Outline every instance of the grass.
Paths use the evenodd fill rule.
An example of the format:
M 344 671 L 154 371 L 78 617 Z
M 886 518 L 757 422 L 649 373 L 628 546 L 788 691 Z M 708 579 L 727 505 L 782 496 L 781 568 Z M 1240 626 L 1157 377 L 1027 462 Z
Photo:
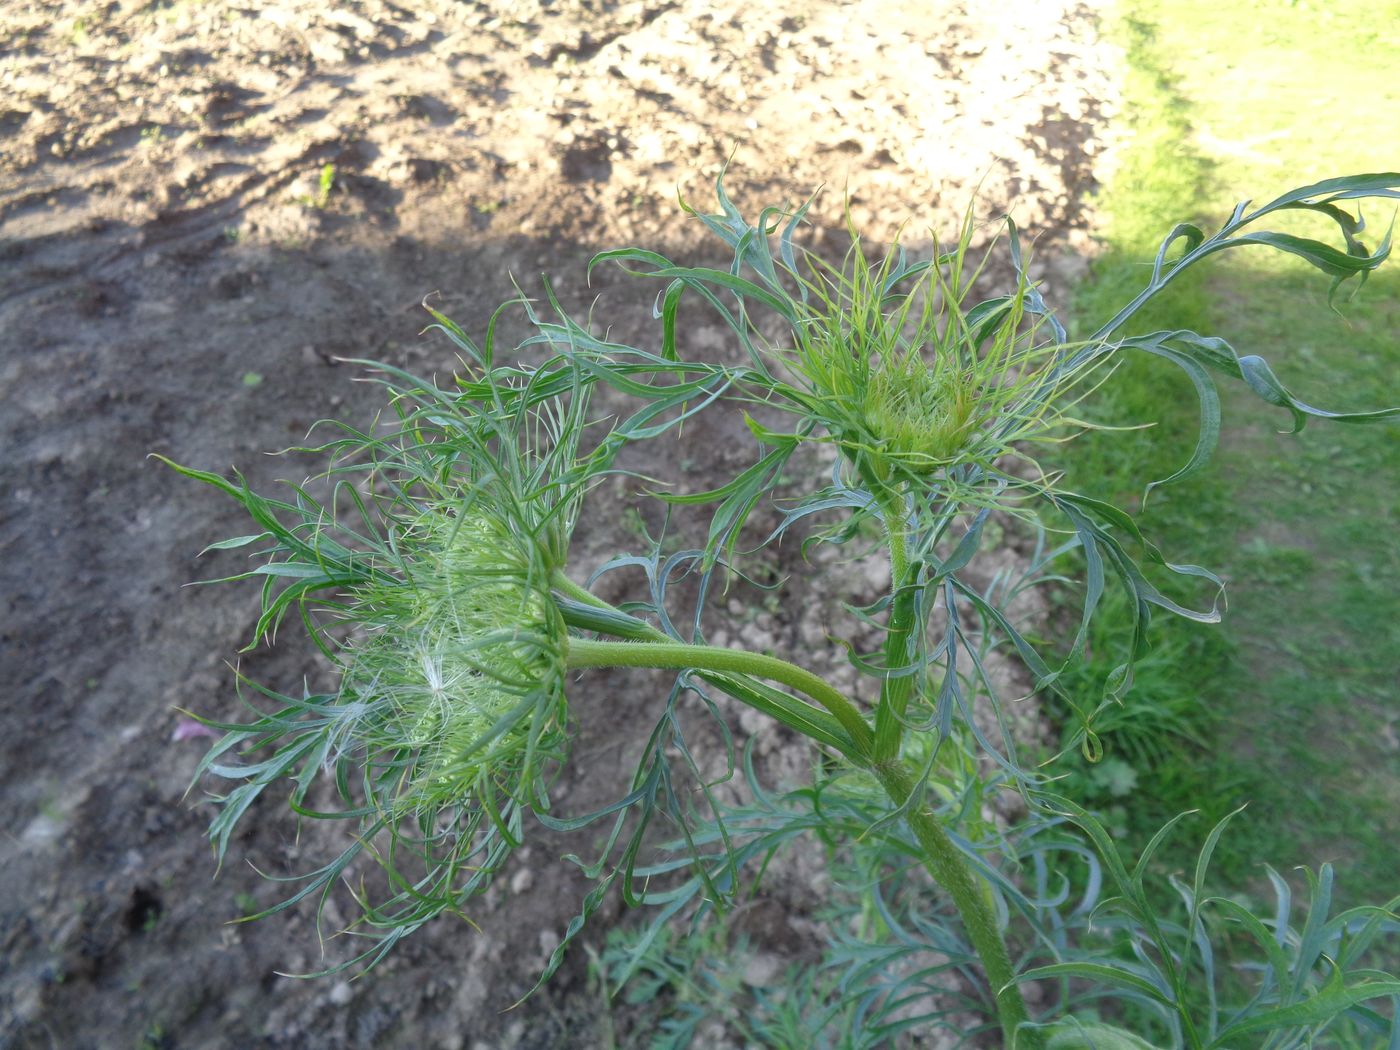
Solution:
M 1395 893 L 1400 782 L 1395 740 L 1396 672 L 1400 657 L 1400 440 L 1393 426 L 1355 428 L 1315 423 L 1299 436 L 1276 435 L 1286 420 L 1254 399 L 1225 390 L 1222 446 L 1214 467 L 1177 486 L 1155 491 L 1143 518 L 1171 556 L 1216 568 L 1230 579 L 1230 609 L 1223 628 L 1154 621 L 1161 659 L 1152 662 L 1127 704 L 1154 711 L 1164 705 L 1186 725 L 1133 767 L 1137 778 L 1128 834 L 1139 843 L 1175 811 L 1203 808 L 1202 829 L 1243 801 L 1251 805 L 1216 852 L 1217 875 L 1241 890 L 1258 883 L 1261 865 L 1337 864 L 1342 897 L 1379 903 Z M 1106 248 L 1076 296 L 1073 310 L 1087 332 L 1139 285 L 1160 233 L 1184 218 L 1218 225 L 1241 194 L 1265 201 L 1290 186 L 1346 173 L 1394 169 L 1400 133 L 1400 84 L 1384 71 L 1400 68 L 1400 5 L 1124 1 L 1116 30 L 1130 63 L 1125 106 L 1133 134 L 1100 200 Z M 1262 354 L 1302 399 L 1338 410 L 1396 403 L 1400 286 L 1393 261 L 1338 316 L 1325 308 L 1326 280 L 1303 264 L 1262 252 L 1199 269 L 1165 295 L 1140 327 L 1189 327 L 1228 338 L 1239 351 Z M 1190 386 L 1149 363 L 1125 366 L 1095 408 L 1099 419 L 1117 422 L 1156 420 L 1149 435 L 1088 435 L 1067 452 L 1069 471 L 1090 494 L 1124 497 L 1144 475 L 1163 477 L 1186 459 L 1196 408 Z M 1115 641 L 1105 629 L 1094 638 L 1096 657 L 1086 676 L 1112 666 Z M 1195 845 L 1186 834 L 1171 862 L 1181 865 Z M 1096 790 L 1086 770 L 1072 779 L 1087 797 Z M 1390 216 L 1370 214 L 1376 240 Z M 1130 734 L 1117 745 L 1132 754 Z

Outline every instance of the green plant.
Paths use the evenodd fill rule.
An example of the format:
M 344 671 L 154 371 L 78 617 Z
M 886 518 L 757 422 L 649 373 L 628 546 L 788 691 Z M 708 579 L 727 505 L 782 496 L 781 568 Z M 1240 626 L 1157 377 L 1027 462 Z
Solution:
M 163 1050 L 170 1045 L 170 1039 L 164 1025 L 158 1021 L 154 1021 L 149 1024 L 137 1045 L 137 1050 Z
M 314 195 L 304 194 L 298 197 L 297 201 L 305 207 L 317 210 L 321 210 L 326 207 L 335 184 L 336 169 L 334 163 L 326 163 L 321 168 L 318 179 L 317 191 Z
M 971 217 L 950 249 L 916 262 L 900 247 L 871 263 L 853 229 L 851 250 L 836 264 L 801 249 L 796 238 L 806 212 L 768 209 L 751 225 L 717 186 L 721 213 L 697 217 L 735 253 L 729 269 L 687 267 L 638 248 L 595 257 L 661 283 L 659 353 L 610 342 L 567 317 L 546 287 L 550 314 L 523 298 L 500 308 L 480 345 L 436 311 L 433 319 L 463 354 L 463 371 L 448 391 L 386 365 L 373 366 L 389 391 L 394 423 L 363 432 L 342 423 L 315 451 L 329 463 L 322 475 L 275 500 L 234 479 L 176 466 L 243 503 L 257 530 L 213 547 L 252 548 L 263 604 L 252 645 L 268 638 L 294 609 L 341 676 L 336 693 L 290 697 L 248 682 L 261 701 L 251 723 L 229 725 L 199 769 L 233 782 L 210 827 L 220 859 L 236 824 L 265 789 L 289 780 L 297 813 L 350 823 L 347 847 L 267 915 L 310 897 L 324 901 L 354 861 L 377 862 L 384 877 L 356 883 L 365 950 L 341 965 L 370 964 L 430 918 L 462 911 L 521 842 L 529 815 L 563 832 L 603 823 L 601 855 L 585 868 L 596 881 L 541 978 L 548 977 L 610 888 L 659 910 L 630 972 L 673 918 L 699 919 L 736 901 L 778 848 L 800 835 L 815 836 L 834 851 L 868 840 L 870 951 L 935 951 L 969 980 L 969 1002 L 1010 1047 L 1091 1047 L 1300 1045 L 1333 1022 L 1386 1026 L 1372 1000 L 1400 997 L 1400 980 L 1363 967 L 1363 953 L 1395 920 L 1385 907 L 1330 913 L 1331 869 L 1316 876 L 1306 922 L 1295 932 L 1286 883 L 1267 918 L 1207 892 L 1208 862 L 1227 822 L 1215 825 L 1173 913 L 1144 890 L 1169 823 L 1129 868 L 1097 817 L 1051 789 L 1055 772 L 1023 760 L 989 665 L 994 651 L 1022 662 L 1043 698 L 1067 711 L 1067 747 L 1099 761 L 1099 731 L 1132 687 L 1154 609 L 1213 623 L 1221 581 L 1205 568 L 1169 562 L 1124 509 L 1076 493 L 1038 463 L 1034 449 L 1085 428 L 1074 407 L 1125 354 L 1141 354 L 1179 367 L 1196 387 L 1201 426 L 1188 462 L 1145 491 L 1195 474 L 1213 452 L 1221 417 L 1212 371 L 1233 378 L 1302 427 L 1311 416 L 1361 424 L 1394 418 L 1400 409 L 1331 413 L 1296 399 L 1262 359 L 1186 329 L 1122 336 L 1135 312 L 1197 262 L 1227 249 L 1260 244 L 1301 257 L 1340 283 L 1365 277 L 1388 257 L 1389 236 L 1371 251 L 1347 202 L 1400 196 L 1400 174 L 1334 179 L 1290 192 L 1251 212 L 1242 203 L 1215 235 L 1182 223 L 1162 243 L 1145 288 L 1088 339 L 1071 343 L 1027 274 L 1015 225 L 1004 225 L 1016 282 L 1009 292 L 975 302 Z M 740 544 L 764 546 L 801 527 L 807 544 L 856 541 L 874 528 L 892 580 L 887 595 L 852 618 L 884 636 L 877 652 L 849 651 L 878 696 L 867 706 L 794 661 L 704 643 L 717 614 L 709 600 Z M 565 573 L 578 507 L 627 447 L 668 433 L 723 400 L 744 406 L 755 462 L 709 492 L 656 496 L 671 508 L 710 507 L 702 546 L 665 554 L 662 537 L 594 574 L 642 570 L 648 588 L 622 609 Z M 624 798 L 590 815 L 554 815 L 549 790 L 568 753 L 567 678 L 600 667 L 668 669 L 678 673 Z M 823 757 L 810 787 L 772 802 L 749 774 L 759 813 L 722 807 L 686 742 L 687 700 L 721 691 L 811 740 Z M 1065 653 L 1032 643 L 1006 612 L 1019 593 L 1053 579 L 1072 552 L 1082 567 L 1082 609 Z M 829 1016 L 861 1002 L 860 1038 L 905 1024 L 907 979 L 879 961 L 842 986 L 876 985 Z M 1121 596 L 1122 656 L 1095 690 L 1069 684 L 1111 583 Z M 679 316 L 686 297 L 716 311 L 747 358 L 735 367 L 685 357 Z M 993 515 L 1040 538 L 1025 570 L 975 587 L 966 573 L 986 544 Z M 745 527 L 764 494 L 802 481 L 794 459 L 809 444 L 835 449 L 829 483 L 791 496 L 766 540 Z M 1262 218 L 1300 212 L 1333 221 L 1345 246 L 1254 228 Z M 1252 989 L 1222 1004 L 1221 952 L 1254 945 Z M 1030 816 L 1005 833 L 979 815 L 996 791 L 1019 792 Z M 532 333 L 508 356 L 495 345 L 503 313 L 518 308 Z M 599 383 L 636 402 L 630 417 L 594 415 L 589 397 Z M 879 902 L 931 876 L 940 896 L 914 892 L 917 923 Z M 1019 989 L 1028 980 L 1049 984 L 1052 1001 L 1033 1016 Z M 657 848 L 648 830 L 664 820 L 681 830 L 677 843 Z M 681 617 L 672 583 L 686 575 L 695 605 Z M 774 1023 L 790 1029 L 813 1012 L 781 1008 Z M 1001 728 L 993 734 L 972 713 L 981 704 Z M 950 1023 L 932 1006 L 917 1023 Z
M 1207 470 L 1151 502 L 1140 520 L 1166 550 L 1187 551 L 1201 564 L 1231 568 L 1230 616 L 1218 629 L 1175 620 L 1154 625 L 1155 649 L 1176 648 L 1182 658 L 1159 671 L 1210 715 L 1203 746 L 1175 748 L 1156 767 L 1140 768 L 1142 790 L 1128 821 L 1130 842 L 1139 849 L 1171 814 L 1199 804 L 1210 823 L 1247 800 L 1249 820 L 1234 822 L 1211 867 L 1227 886 L 1253 885 L 1261 857 L 1339 863 L 1339 898 L 1353 904 L 1390 895 L 1397 865 L 1391 820 L 1400 781 L 1383 725 L 1393 713 L 1400 634 L 1377 626 L 1400 623 L 1400 565 L 1391 542 L 1400 509 L 1386 480 L 1400 476 L 1400 444 L 1362 428 L 1312 427 L 1296 439 L 1276 440 L 1273 408 L 1225 388 L 1221 451 Z M 1127 0 L 1104 27 L 1126 53 L 1124 113 L 1131 126 L 1124 151 L 1096 201 L 1098 252 L 1068 306 L 1088 332 L 1141 282 L 1142 262 L 1188 200 L 1191 215 L 1228 214 L 1239 185 L 1275 192 L 1294 184 L 1295 172 L 1374 170 L 1386 144 L 1400 138 L 1400 109 L 1361 89 L 1400 60 L 1400 37 L 1384 32 L 1375 8 L 1356 4 L 1249 7 L 1196 0 Z M 1199 268 L 1133 320 L 1134 331 L 1181 326 L 1223 335 L 1237 346 L 1279 346 L 1296 381 L 1352 404 L 1385 403 L 1393 397 L 1400 272 L 1388 264 L 1340 314 L 1317 308 L 1314 269 L 1288 256 L 1258 253 L 1229 266 Z M 1095 434 L 1066 446 L 1055 460 L 1091 494 L 1116 502 L 1133 497 L 1136 477 L 1161 475 L 1194 433 L 1197 411 L 1190 383 L 1165 383 L 1159 369 L 1127 365 L 1084 411 L 1096 422 L 1156 422 L 1151 442 Z M 1310 554 L 1311 567 L 1289 566 L 1237 549 L 1250 536 Z M 1297 121 L 1300 106 L 1347 114 L 1367 135 L 1339 136 L 1324 122 Z M 1160 863 L 1188 867 L 1191 858 L 1167 843 Z

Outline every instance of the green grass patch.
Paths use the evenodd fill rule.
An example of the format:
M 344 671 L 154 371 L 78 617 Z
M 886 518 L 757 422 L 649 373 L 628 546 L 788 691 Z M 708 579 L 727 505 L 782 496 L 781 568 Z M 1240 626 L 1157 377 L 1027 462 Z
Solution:
M 1395 426 L 1352 427 L 1315 422 L 1300 436 L 1280 436 L 1287 416 L 1224 388 L 1225 427 L 1216 464 L 1182 484 L 1154 492 L 1142 518 L 1169 558 L 1205 564 L 1229 578 L 1230 608 L 1223 627 L 1205 628 L 1160 616 L 1153 624 L 1157 650 L 1127 702 L 1122 730 L 1105 742 L 1134 775 L 1078 769 L 1069 781 L 1083 798 L 1111 811 L 1115 790 L 1134 793 L 1126 835 L 1139 842 L 1175 811 L 1203 808 L 1202 828 L 1245 800 L 1251 804 L 1216 852 L 1218 877 L 1243 890 L 1261 879 L 1261 865 L 1336 863 L 1345 900 L 1381 902 L 1393 894 L 1400 863 L 1400 768 L 1396 697 L 1400 647 L 1400 434 Z M 1400 5 L 1166 2 L 1124 2 L 1115 31 L 1128 57 L 1125 107 L 1131 135 L 1099 204 L 1105 221 L 1103 251 L 1073 302 L 1083 335 L 1142 284 L 1158 238 L 1178 220 L 1218 226 L 1242 194 L 1264 201 L 1287 188 L 1342 174 L 1395 169 L 1400 120 Z M 1199 268 L 1156 301 L 1136 328 L 1186 327 L 1225 337 L 1242 353 L 1259 353 L 1302 400 L 1340 410 L 1395 404 L 1400 363 L 1400 281 L 1393 261 L 1337 314 L 1326 309 L 1327 279 L 1296 260 L 1260 252 Z M 1144 434 L 1090 434 L 1065 453 L 1072 484 L 1094 496 L 1127 497 L 1142 476 L 1163 477 L 1186 460 L 1197 407 L 1190 384 L 1151 362 L 1127 362 L 1093 407 L 1097 420 L 1154 423 Z M 1083 685 L 1108 672 L 1124 642 L 1105 626 L 1094 637 Z M 1195 843 L 1185 834 L 1169 862 L 1184 865 Z M 1378 241 L 1392 216 L 1368 214 Z

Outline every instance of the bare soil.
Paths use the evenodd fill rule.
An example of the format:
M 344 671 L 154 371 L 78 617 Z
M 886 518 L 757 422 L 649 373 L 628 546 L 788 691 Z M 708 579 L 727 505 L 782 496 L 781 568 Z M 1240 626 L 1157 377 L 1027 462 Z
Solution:
M 242 711 L 230 665 L 284 690 L 325 672 L 290 630 L 280 647 L 236 657 L 257 616 L 252 588 L 184 586 L 237 571 L 236 555 L 195 557 L 208 542 L 247 531 L 233 505 L 146 458 L 155 451 L 202 470 L 238 466 L 258 488 L 307 472 L 306 462 L 263 454 L 296 443 L 318 417 L 368 421 L 379 397 L 342 358 L 377 358 L 427 374 L 450 374 L 453 348 L 421 330 L 423 296 L 478 333 L 495 305 L 548 270 L 565 306 L 644 346 L 656 344 L 651 286 L 604 268 L 585 284 L 585 262 L 595 251 L 634 243 L 688 260 L 721 261 L 676 204 L 676 191 L 707 208 L 713 179 L 732 155 L 727 187 L 749 214 L 829 187 L 814 211 L 815 226 L 838 226 L 843 199 L 871 239 L 952 227 L 976 191 L 979 214 L 1014 213 L 1055 286 L 1087 247 L 1087 204 L 1114 90 L 1091 10 L 1069 3 L 735 0 L 417 2 L 2 0 L 0 13 L 0 609 L 5 712 L 0 744 L 0 1046 L 72 1048 L 586 1047 L 647 1045 L 647 1033 L 607 1014 L 578 949 L 550 989 L 511 1012 L 580 902 L 584 881 L 557 857 L 590 841 L 539 835 L 466 924 L 445 921 L 420 932 L 361 981 L 280 978 L 344 956 L 339 940 L 319 949 L 310 913 L 297 911 L 247 926 L 228 924 L 278 893 L 249 866 L 289 873 L 315 860 L 324 832 L 297 828 L 278 798 L 264 799 L 218 878 L 205 837 L 204 784 L 185 794 L 206 741 L 178 738 L 182 709 L 232 719 Z M 578 734 L 562 793 L 575 813 L 611 798 L 655 719 L 651 681 L 597 676 L 574 702 Z M 657 453 L 656 471 L 699 490 L 752 452 L 703 428 Z M 743 628 L 780 644 L 820 638 L 839 595 L 777 604 Z M 580 538 L 584 564 L 632 544 L 621 504 L 596 510 Z M 699 312 L 687 325 L 696 353 L 734 352 Z M 807 935 L 779 912 L 771 938 L 778 947 Z M 612 905 L 584 940 L 594 944 L 624 916 Z M 857 596 L 881 581 L 843 578 Z

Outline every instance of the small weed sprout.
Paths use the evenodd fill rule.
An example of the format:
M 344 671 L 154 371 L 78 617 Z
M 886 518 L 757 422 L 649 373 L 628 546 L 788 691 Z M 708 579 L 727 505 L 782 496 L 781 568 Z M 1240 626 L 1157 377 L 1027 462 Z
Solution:
M 335 183 L 336 169 L 334 163 L 325 163 L 321 169 L 318 178 L 317 191 L 314 195 L 304 194 L 298 197 L 297 201 L 304 207 L 316 210 L 324 210 L 328 204 Z
M 872 263 L 857 234 L 840 264 L 804 252 L 797 239 L 807 207 L 745 219 L 717 183 L 719 213 L 693 215 L 734 251 L 729 268 L 685 267 L 642 248 L 606 252 L 593 260 L 659 283 L 657 350 L 611 343 L 567 317 L 550 292 L 547 312 L 525 298 L 503 305 L 480 344 L 436 311 L 435 326 L 461 351 L 462 371 L 448 390 L 379 364 L 394 420 L 365 433 L 340 423 L 320 446 L 324 474 L 280 499 L 254 493 L 243 479 L 174 467 L 241 502 L 255 530 L 212 547 L 254 549 L 253 566 L 235 576 L 262 586 L 256 645 L 296 610 L 341 677 L 332 694 L 289 696 L 245 682 L 259 712 L 248 724 L 227 724 L 198 771 L 229 781 L 209 830 L 219 860 L 256 796 L 285 782 L 302 817 L 347 821 L 347 847 L 262 915 L 330 894 L 357 859 L 378 863 L 385 877 L 354 884 L 366 950 L 332 968 L 372 965 L 401 938 L 442 913 L 463 914 L 536 820 L 563 831 L 604 823 L 600 857 L 584 867 L 597 880 L 540 979 L 546 980 L 610 888 L 656 909 L 654 924 L 634 942 L 615 941 L 594 965 L 609 990 L 639 976 L 651 994 L 669 983 L 689 1005 L 670 1031 L 694 1031 L 696 996 L 739 994 L 720 968 L 676 959 L 666 925 L 681 915 L 698 922 L 738 901 L 778 849 L 813 835 L 861 892 L 849 902 L 820 974 L 792 983 L 788 997 L 764 993 L 743 1019 L 750 1037 L 782 1045 L 883 1046 L 907 1028 L 996 1033 L 1006 1047 L 1062 1050 L 1305 1046 L 1333 1026 L 1383 1040 L 1400 997 L 1400 979 L 1367 966 L 1374 942 L 1396 929 L 1395 902 L 1331 914 L 1332 868 L 1309 872 L 1305 920 L 1295 928 L 1292 889 L 1269 869 L 1277 904 L 1265 914 L 1207 889 L 1210 857 L 1230 818 L 1210 830 L 1190 878 L 1173 879 L 1178 905 L 1147 889 L 1154 855 L 1177 817 L 1135 858 L 1122 857 L 1101 817 L 1055 792 L 1056 769 L 1022 759 L 986 662 L 993 646 L 1022 662 L 1046 702 L 1062 705 L 1066 749 L 1101 758 L 1100 729 L 1122 729 L 1118 700 L 1132 685 L 1154 610 L 1215 622 L 1221 581 L 1207 569 L 1168 561 L 1125 510 L 1076 493 L 1033 452 L 1082 428 L 1073 408 L 1126 354 L 1150 354 L 1186 372 L 1200 396 L 1200 432 L 1188 462 L 1147 490 L 1199 471 L 1217 443 L 1221 409 L 1212 373 L 1236 380 L 1302 427 L 1313 416 L 1356 424 L 1392 421 L 1400 410 L 1329 412 L 1296 399 L 1262 359 L 1190 330 L 1123 335 L 1135 311 L 1192 265 L 1225 249 L 1263 245 L 1303 258 L 1333 279 L 1360 283 L 1389 256 L 1389 235 L 1371 250 L 1350 202 L 1400 196 L 1400 173 L 1339 178 L 1300 188 L 1252 211 L 1242 203 L 1214 235 L 1183 223 L 1166 236 L 1143 291 L 1088 339 L 1072 343 L 1027 274 L 1016 226 L 1006 221 L 1002 240 L 1017 278 L 1003 294 L 973 302 L 972 218 L 952 246 L 916 262 L 899 246 Z M 803 523 L 808 542 L 863 542 L 889 561 L 889 593 L 858 615 L 884 635 L 878 654 L 851 653 L 874 701 L 848 696 L 794 659 L 704 644 L 703 618 L 743 536 L 748 556 Z M 723 400 L 741 404 L 756 449 L 752 463 L 711 491 L 656 499 L 710 510 L 704 547 L 674 552 L 633 517 L 626 532 L 640 548 L 597 573 L 642 568 L 650 587 L 622 609 L 565 574 L 578 507 L 627 446 L 654 440 Z M 669 669 L 677 673 L 625 797 L 591 815 L 553 815 L 549 788 L 568 755 L 567 681 L 597 667 Z M 810 786 L 772 795 L 744 756 L 750 803 L 696 807 L 683 783 L 708 783 L 680 741 L 679 703 L 723 692 L 811 741 L 819 755 Z M 1078 574 L 1077 635 L 1057 654 L 1026 636 L 1005 611 L 1019 590 Z M 986 590 L 970 584 L 965 569 L 1016 521 L 1042 538 L 1022 576 Z M 1090 623 L 1107 611 L 1131 638 L 1127 657 L 1095 695 L 1074 674 Z M 836 449 L 831 477 L 792 496 L 767 540 L 744 528 L 764 495 L 809 481 L 789 465 L 810 442 Z M 683 302 L 714 312 L 743 352 L 737 366 L 688 358 L 679 317 Z M 1343 246 L 1257 227 L 1266 216 L 1303 211 L 1335 222 Z M 1112 806 L 1132 804 L 1133 765 L 1113 756 L 1093 784 Z M 1000 790 L 1020 793 L 1028 816 L 1009 830 L 981 818 L 983 801 Z M 497 350 L 498 320 L 519 310 L 531 333 L 513 354 Z M 593 414 L 589 396 L 600 383 L 637 404 L 631 415 Z M 690 576 L 695 612 L 676 616 L 670 582 Z M 990 735 L 970 716 L 974 703 L 988 704 L 1003 732 Z M 648 832 L 658 818 L 685 831 L 660 847 Z M 1136 736 L 1142 748 L 1171 726 L 1167 716 Z M 325 166 L 317 206 L 325 203 L 335 171 Z M 1021 993 L 1026 982 L 1041 983 L 1034 1010 Z M 956 970 L 962 993 L 935 978 Z

